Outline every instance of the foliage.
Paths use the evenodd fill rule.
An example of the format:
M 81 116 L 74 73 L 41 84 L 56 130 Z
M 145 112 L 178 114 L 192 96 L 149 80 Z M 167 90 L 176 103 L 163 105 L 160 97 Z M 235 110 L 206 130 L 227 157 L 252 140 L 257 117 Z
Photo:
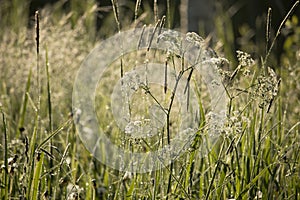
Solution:
M 216 48 L 219 54 L 229 58 L 229 63 L 218 66 L 229 98 L 228 115 L 218 143 L 212 148 L 207 156 L 202 157 L 200 149 L 207 148 L 202 142 L 208 131 L 204 116 L 192 146 L 182 157 L 166 168 L 143 174 L 135 174 L 113 170 L 95 160 L 83 146 L 73 123 L 71 105 L 72 84 L 77 71 L 81 63 L 95 44 L 95 24 L 92 16 L 98 7 L 91 1 L 85 7 L 73 4 L 73 12 L 64 13 L 59 3 L 40 12 L 39 30 L 27 25 L 25 5 L 7 4 L 0 9 L 11 23 L 1 23 L 2 28 L 0 50 L 0 95 L 1 129 L 0 160 L 0 199 L 24 199 L 166 199 L 296 199 L 300 197 L 300 158 L 299 154 L 300 146 L 299 130 L 300 100 L 300 53 L 298 48 L 300 33 L 298 18 L 294 16 L 286 22 L 286 27 L 290 34 L 285 43 L 281 64 L 275 60 L 267 61 L 264 55 L 255 60 L 247 52 L 237 51 L 233 56 L 233 52 L 227 52 L 225 39 L 218 42 Z M 217 22 L 220 38 L 225 38 L 222 26 L 230 22 L 228 18 L 217 17 Z M 151 8 L 146 9 L 149 5 L 145 3 L 143 13 L 139 9 L 137 20 L 143 21 L 145 12 L 154 18 Z M 135 26 L 130 17 L 121 16 L 119 23 L 128 25 Z M 133 54 L 123 57 L 128 66 L 136 61 Z M 145 147 L 141 141 L 129 141 L 128 145 L 134 144 L 139 151 Z M 117 25 L 103 27 L 114 33 L 118 29 Z M 100 116 L 107 109 L 99 104 L 97 108 Z M 174 55 L 169 55 L 169 59 L 175 59 L 174 63 L 184 63 Z M 198 96 L 205 98 L 205 93 L 199 85 Z M 105 24 L 112 24 L 111 18 L 116 13 L 111 12 Z M 37 30 L 39 34 L 39 46 L 36 42 Z M 204 107 L 201 111 L 203 116 L 208 112 Z M 198 106 L 203 107 L 205 102 L 200 102 Z M 277 66 L 270 66 L 270 63 L 277 63 Z M 244 41 L 243 45 L 247 48 L 248 43 Z M 107 82 L 114 81 L 112 77 Z M 225 34 L 232 34 L 230 30 Z

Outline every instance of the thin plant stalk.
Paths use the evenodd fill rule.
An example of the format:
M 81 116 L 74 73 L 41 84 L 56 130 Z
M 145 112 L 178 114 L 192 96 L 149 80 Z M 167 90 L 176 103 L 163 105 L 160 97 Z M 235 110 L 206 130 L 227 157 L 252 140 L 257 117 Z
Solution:
M 20 118 L 18 123 L 18 127 L 17 127 L 18 129 L 16 131 L 17 134 L 16 135 L 17 139 L 20 135 L 20 131 L 21 133 L 20 129 L 23 128 L 24 128 L 25 118 L 28 102 L 28 97 L 27 92 L 28 94 L 30 90 L 31 80 L 32 72 L 32 68 L 30 67 L 28 76 L 25 90 L 24 94 L 23 99 L 22 105 L 20 111 Z
M 291 15 L 292 13 L 298 5 L 300 1 L 299 0 L 295 2 L 292 7 L 287 14 L 279 26 L 279 28 L 278 28 L 274 39 L 273 39 L 269 49 L 268 48 L 266 56 L 263 62 L 263 66 L 265 66 L 267 62 L 271 52 L 277 40 L 277 39 L 279 36 L 283 27 L 288 19 Z
M 9 184 L 8 167 L 8 145 L 7 130 L 6 119 L 4 113 L 0 106 L 0 110 L 2 114 L 3 129 L 4 137 L 4 164 L 5 168 L 4 181 L 4 199 L 8 199 L 9 189 Z
M 154 0 L 154 22 L 157 23 L 159 18 L 158 15 L 158 9 L 157 0 Z
M 40 56 L 39 54 L 40 50 L 39 44 L 40 45 L 39 39 L 40 41 L 40 35 L 39 20 L 40 22 L 39 15 L 39 11 L 36 11 L 35 13 L 36 27 L 35 25 L 36 41 L 36 59 L 37 77 L 37 89 L 38 93 L 37 110 L 37 118 L 38 120 L 37 125 L 37 129 L 38 129 L 40 121 L 40 113 L 41 95 L 41 85 L 40 72 L 40 68 L 39 64 Z
M 167 26 L 170 30 L 171 26 L 171 15 L 170 4 L 170 0 L 167 0 L 167 18 L 168 18 L 167 22 Z
M 136 0 L 135 8 L 135 12 L 133 13 L 135 13 L 134 20 L 134 24 L 137 25 L 137 21 L 139 9 L 141 5 L 141 0 Z
M 51 94 L 50 76 L 49 67 L 48 50 L 46 46 L 45 58 L 46 56 L 46 61 L 45 65 L 46 67 L 47 85 L 47 92 L 48 110 L 48 129 L 49 133 L 51 133 L 53 132 L 52 115 L 52 111 Z M 50 173 L 50 177 L 48 180 L 48 191 L 50 196 L 52 196 L 52 188 L 51 184 L 53 181 L 53 177 Z M 50 155 L 53 155 L 53 147 L 52 149 L 53 143 L 53 142 L 51 138 L 49 147 Z M 50 157 L 49 164 L 50 169 L 53 168 L 53 159 L 51 158 Z

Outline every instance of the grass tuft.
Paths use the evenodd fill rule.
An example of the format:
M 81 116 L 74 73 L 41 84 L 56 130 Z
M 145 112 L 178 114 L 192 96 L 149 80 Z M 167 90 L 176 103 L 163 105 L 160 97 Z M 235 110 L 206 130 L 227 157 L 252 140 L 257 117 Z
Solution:
M 0 111 L 1 115 L 0 174 L 0 199 L 152 199 L 300 199 L 299 177 L 300 169 L 300 139 L 299 102 L 300 54 L 298 46 L 300 33 L 298 19 L 293 13 L 297 8 L 299 1 L 295 2 L 282 21 L 272 38 L 272 9 L 266 10 L 266 45 L 258 45 L 253 48 L 265 55 L 260 55 L 260 60 L 241 50 L 233 51 L 234 36 L 232 30 L 230 16 L 218 9 L 219 14 L 216 19 L 216 37 L 220 39 L 217 43 L 215 49 L 228 60 L 218 57 L 218 72 L 222 76 L 229 102 L 225 124 L 220 129 L 218 140 L 208 143 L 211 132 L 209 121 L 210 99 L 208 89 L 202 81 L 201 75 L 180 56 L 169 52 L 151 51 L 151 45 L 155 43 L 154 34 L 148 36 L 150 42 L 145 50 L 138 47 L 140 51 L 123 55 L 105 72 L 96 92 L 95 108 L 105 134 L 116 144 L 135 152 L 155 151 L 171 143 L 183 117 L 178 115 L 180 108 L 176 94 L 180 81 L 185 80 L 184 87 L 187 104 L 181 106 L 189 111 L 193 110 L 190 95 L 194 89 L 199 110 L 197 114 L 198 129 L 193 140 L 183 155 L 171 164 L 158 170 L 142 174 L 116 171 L 97 161 L 85 148 L 73 123 L 73 119 L 78 117 L 72 110 L 72 89 L 74 78 L 81 63 L 96 43 L 94 39 L 103 40 L 102 36 L 96 36 L 95 14 L 107 17 L 98 33 L 106 36 L 116 32 L 120 33 L 129 27 L 145 27 L 152 22 L 155 32 L 161 32 L 164 27 L 172 27 L 176 10 L 174 2 L 168 0 L 165 5 L 155 0 L 150 3 L 146 1 L 138 0 L 134 3 L 123 5 L 121 1 L 111 0 L 111 6 L 103 8 L 96 5 L 92 0 L 87 4 L 72 0 L 70 4 L 70 13 L 65 10 L 68 5 L 63 1 L 43 9 L 35 13 L 35 27 L 28 26 L 26 4 L 5 1 L 0 9 L 1 19 L 0 48 Z M 130 114 L 147 116 L 149 112 L 146 104 L 156 105 L 166 116 L 167 123 L 159 130 L 159 135 L 151 138 L 132 139 L 118 129 L 110 112 L 110 102 L 109 95 L 115 83 L 121 78 L 125 80 L 127 72 L 142 64 L 148 71 L 147 64 L 161 62 L 165 72 L 161 74 L 164 84 L 159 88 L 148 83 L 139 87 L 131 100 Z M 272 51 L 278 39 L 286 29 L 292 30 L 285 41 L 281 64 L 272 55 Z M 168 75 L 171 69 L 175 71 L 176 85 L 169 90 L 172 78 Z M 249 40 L 245 40 L 241 49 L 251 48 L 254 44 Z M 202 39 L 192 32 L 193 42 L 202 44 Z M 110 24 L 114 18 L 117 28 Z M 119 48 L 123 50 L 122 41 Z

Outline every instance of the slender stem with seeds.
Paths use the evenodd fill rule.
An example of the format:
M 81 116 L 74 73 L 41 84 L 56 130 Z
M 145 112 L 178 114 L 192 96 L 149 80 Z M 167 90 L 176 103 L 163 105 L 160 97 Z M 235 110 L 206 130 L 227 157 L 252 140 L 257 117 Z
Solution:
M 269 7 L 267 16 L 266 29 L 266 56 L 268 52 L 268 47 L 270 38 L 271 26 L 272 13 L 272 9 L 270 8 Z
M 263 62 L 263 66 L 265 66 L 272 50 L 274 46 L 276 41 L 280 34 L 283 27 L 288 19 L 291 15 L 292 13 L 298 5 L 300 1 L 298 0 L 293 4 L 293 6 L 292 7 L 287 14 L 281 23 L 278 29 L 277 30 L 275 37 L 272 42 L 269 49 L 268 48 L 266 56 Z
M 158 9 L 157 0 L 154 0 L 154 20 L 156 24 L 158 21 Z

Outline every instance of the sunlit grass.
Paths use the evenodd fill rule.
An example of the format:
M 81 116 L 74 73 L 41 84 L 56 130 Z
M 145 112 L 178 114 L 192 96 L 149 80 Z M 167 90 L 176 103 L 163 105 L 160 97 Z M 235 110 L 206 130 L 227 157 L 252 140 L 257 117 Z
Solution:
M 96 8 L 91 2 L 83 12 L 83 18 L 71 13 L 65 14 L 56 7 L 54 12 L 49 8 L 40 12 L 39 35 L 39 45 L 36 41 L 36 29 L 19 24 L 11 29 L 1 32 L 0 56 L 0 108 L 1 116 L 0 128 L 1 132 L 0 157 L 0 199 L 22 198 L 33 199 L 181 199 L 296 199 L 300 197 L 300 170 L 299 101 L 300 55 L 288 53 L 282 55 L 284 64 L 269 67 L 269 62 L 263 54 L 261 60 L 254 60 L 246 52 L 219 52 L 237 61 L 228 60 L 230 67 L 220 66 L 220 72 L 223 78 L 229 100 L 226 122 L 220 133 L 219 141 L 212 147 L 204 141 L 209 135 L 207 97 L 206 88 L 197 82 L 199 77 L 195 76 L 190 83 L 195 89 L 199 102 L 200 114 L 199 129 L 191 146 L 183 155 L 170 166 L 144 174 L 116 171 L 100 163 L 86 150 L 81 141 L 73 123 L 72 102 L 71 98 L 73 82 L 81 63 L 95 45 L 94 39 L 95 29 L 92 15 Z M 99 84 L 100 89 L 107 88 L 107 91 L 99 91 L 96 101 L 97 114 L 104 124 L 111 125 L 112 116 L 108 114 L 108 96 L 104 94 L 112 89 Z M 146 57 L 138 56 L 141 60 L 137 60 L 134 54 L 124 55 L 124 73 L 130 70 L 132 66 L 142 64 L 145 60 L 165 62 L 165 57 L 155 57 L 152 51 Z M 127 140 L 124 146 L 139 151 L 150 150 L 145 142 L 155 142 L 150 140 Z M 102 84 L 109 86 L 120 74 L 117 60 L 107 73 Z M 106 126 L 106 133 L 117 143 L 122 143 L 122 133 L 115 127 Z M 142 16 L 140 2 L 137 1 L 134 13 L 136 22 Z M 153 19 L 159 20 L 159 7 L 155 4 L 155 12 L 146 10 Z M 122 25 L 122 18 L 116 14 L 118 8 L 116 3 L 114 9 L 117 23 L 113 30 L 118 30 L 117 24 Z M 146 96 L 143 88 L 134 96 L 133 101 Z M 299 29 L 293 20 L 288 22 L 299 36 Z M 174 57 L 176 67 L 180 68 L 180 58 Z M 134 113 L 139 113 L 144 109 L 137 106 Z M 167 24 L 171 23 L 168 17 L 171 13 L 167 10 Z M 58 16 L 62 16 L 58 22 L 52 21 Z M 157 88 L 163 92 L 163 86 Z M 219 33 L 220 38 L 225 35 Z M 165 95 L 171 97 L 170 92 Z M 156 144 L 155 148 L 162 147 Z M 237 66 L 231 66 L 237 62 Z M 222 19 L 218 18 L 220 24 Z

